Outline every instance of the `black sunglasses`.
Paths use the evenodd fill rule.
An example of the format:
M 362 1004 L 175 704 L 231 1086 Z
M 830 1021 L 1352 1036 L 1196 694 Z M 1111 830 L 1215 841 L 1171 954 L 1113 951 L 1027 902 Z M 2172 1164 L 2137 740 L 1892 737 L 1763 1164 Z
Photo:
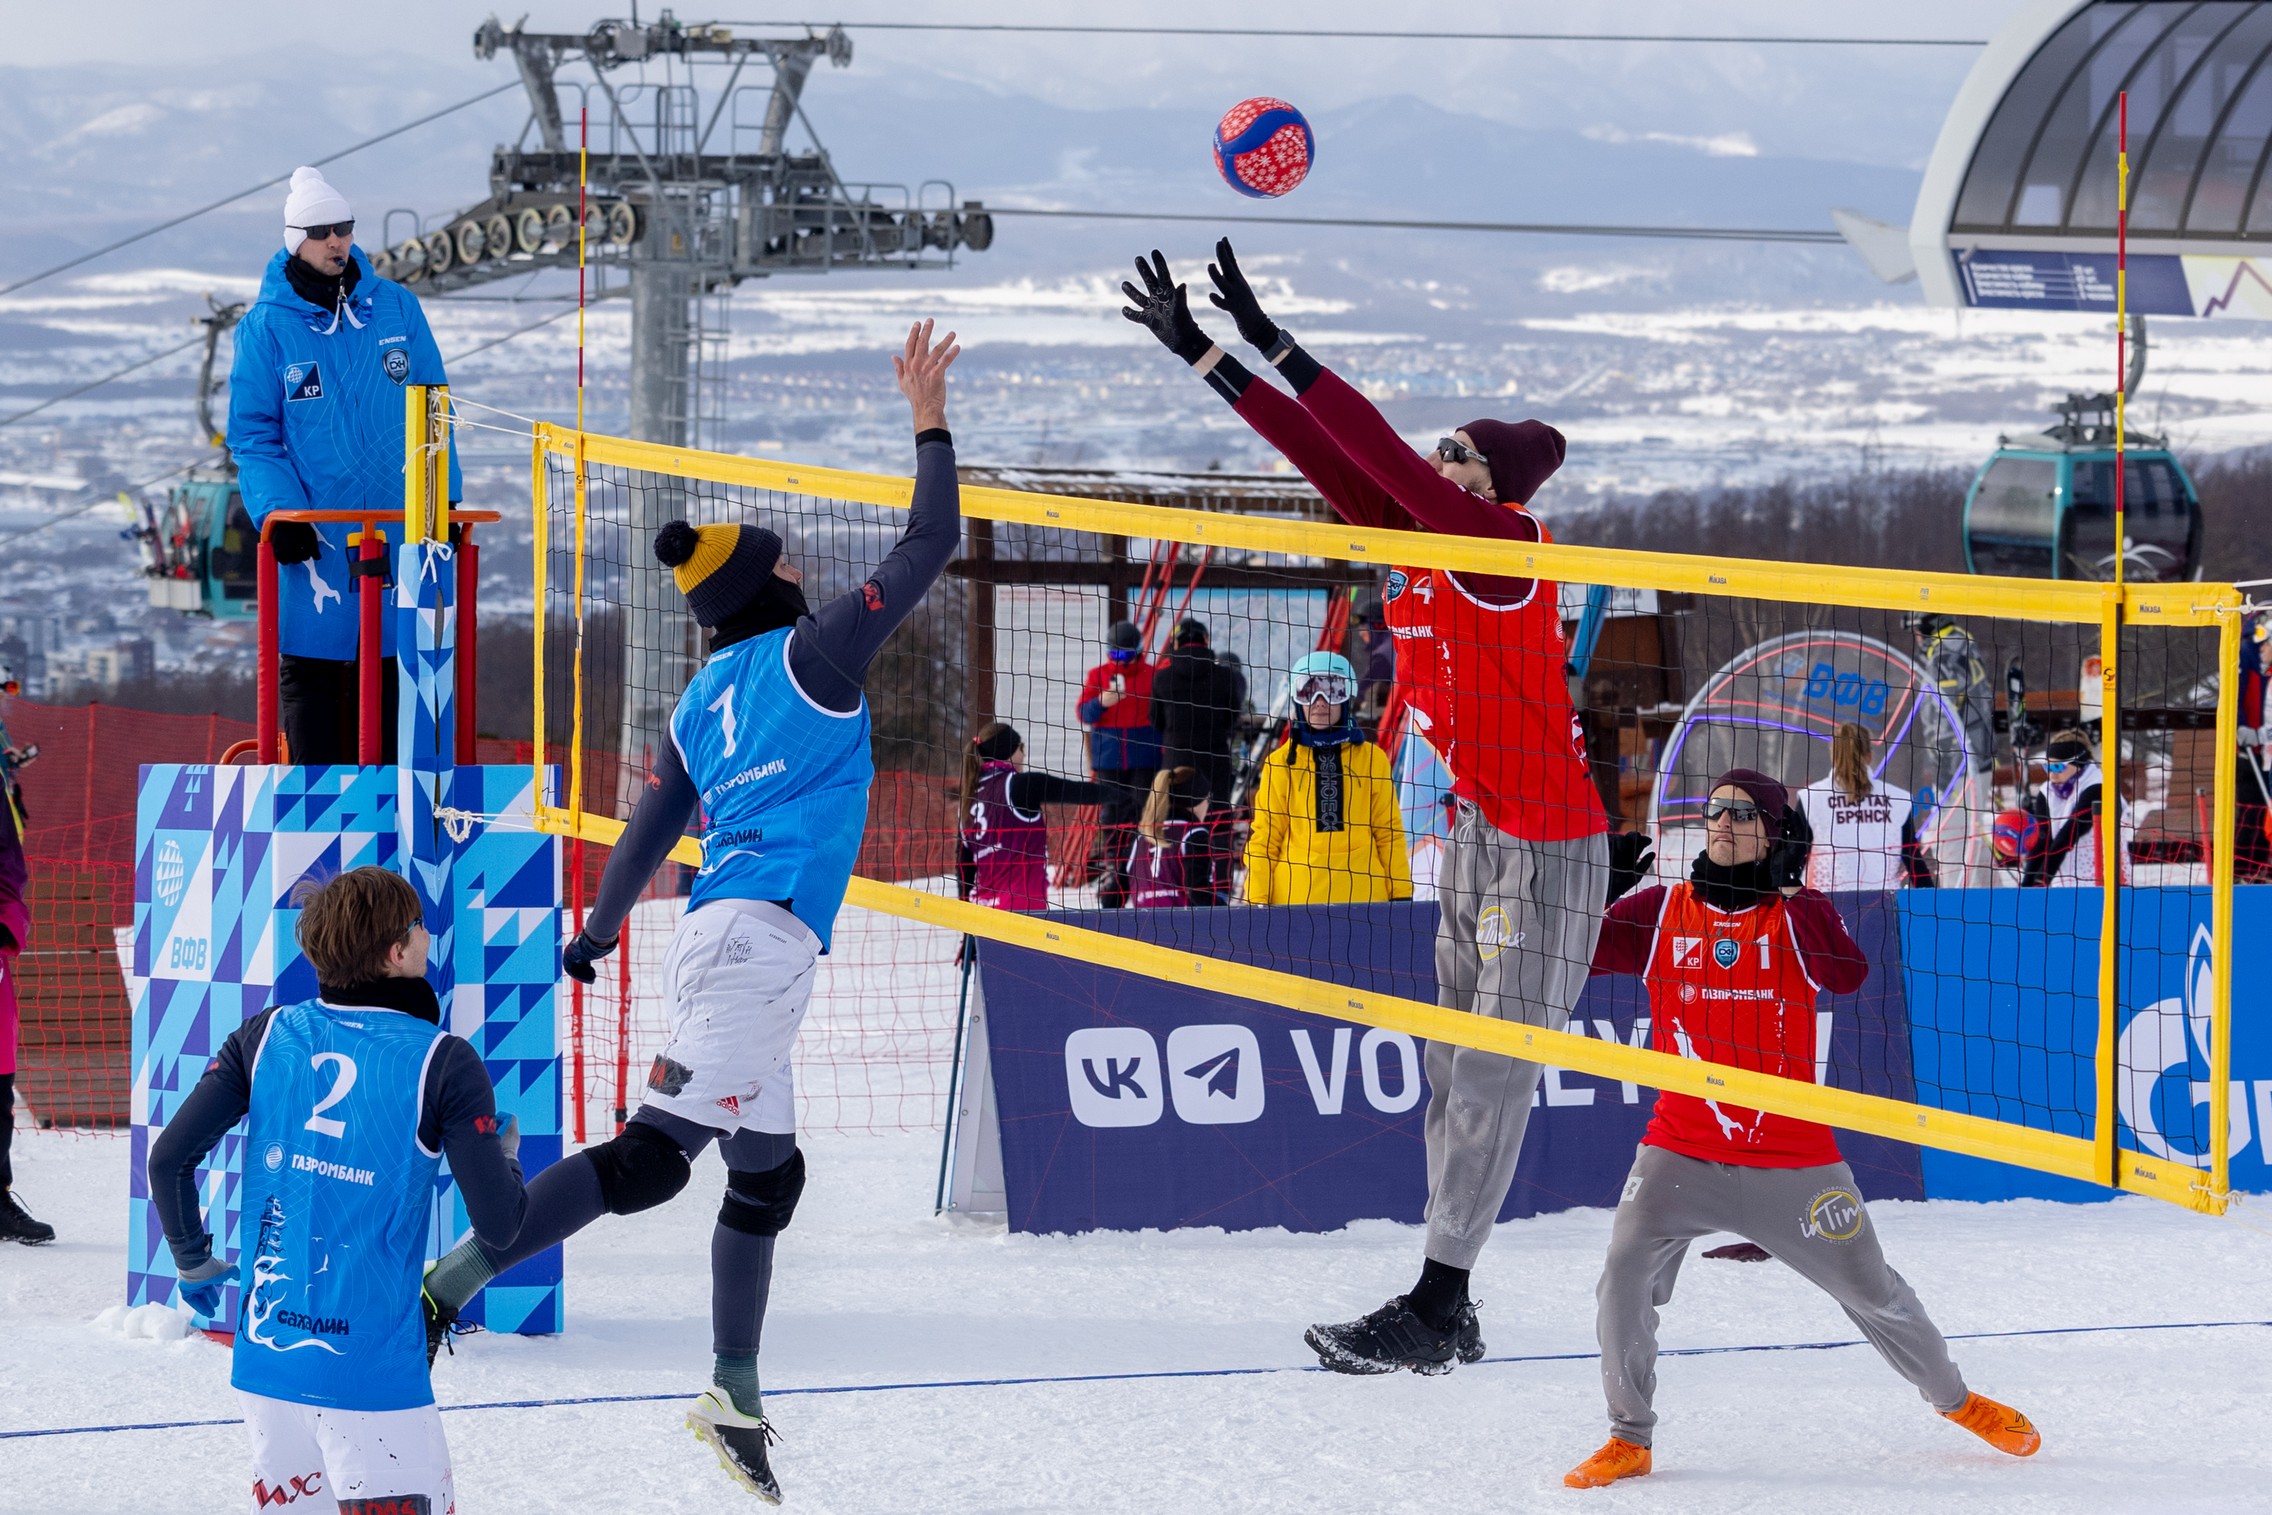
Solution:
M 1458 464 L 1473 460 L 1480 463 L 1488 463 L 1486 455 L 1450 437 L 1439 438 L 1434 451 L 1449 463 Z
M 356 223 L 352 218 L 334 223 L 297 227 L 306 237 L 316 240 L 326 240 L 333 236 L 351 236 Z
M 1726 817 L 1739 824 L 1756 820 L 1761 814 L 1760 806 L 1752 803 L 1714 799 L 1708 803 L 1705 814 L 1707 822 Z

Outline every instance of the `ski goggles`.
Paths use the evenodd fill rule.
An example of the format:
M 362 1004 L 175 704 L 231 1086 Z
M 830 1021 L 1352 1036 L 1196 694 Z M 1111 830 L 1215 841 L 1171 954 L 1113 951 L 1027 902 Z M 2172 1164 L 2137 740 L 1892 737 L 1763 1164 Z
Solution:
M 308 238 L 314 240 L 326 240 L 334 236 L 351 236 L 356 224 L 355 220 L 351 218 L 334 223 L 303 226 L 292 228 L 299 230 Z
M 1348 679 L 1337 673 L 1303 675 L 1294 685 L 1294 693 L 1297 704 L 1308 705 L 1321 699 L 1334 704 L 1346 704 L 1350 697 L 1350 684 Z
M 1449 436 L 1438 439 L 1434 452 L 1451 464 L 1458 464 L 1470 461 L 1487 464 L 1486 455 Z
M 1757 804 L 1747 801 L 1713 799 L 1708 802 L 1705 813 L 1707 823 L 1725 818 L 1737 824 L 1747 823 L 1760 818 L 1762 811 Z
M 2053 776 L 2058 776 L 2079 765 L 2069 760 L 2047 758 L 2042 760 L 2042 766 L 2047 774 Z

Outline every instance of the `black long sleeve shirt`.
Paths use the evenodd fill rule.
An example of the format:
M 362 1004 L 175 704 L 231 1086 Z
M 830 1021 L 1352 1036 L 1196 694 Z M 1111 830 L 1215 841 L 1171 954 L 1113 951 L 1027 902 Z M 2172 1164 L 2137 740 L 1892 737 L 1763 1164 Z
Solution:
M 418 1129 L 419 1142 L 446 1157 L 474 1232 L 493 1249 L 508 1246 L 520 1229 L 528 1200 L 520 1168 L 500 1142 L 493 1086 L 476 1050 L 461 1037 L 445 1033 L 427 1068 Z M 264 1010 L 234 1030 L 150 1148 L 147 1164 L 149 1190 L 178 1269 L 196 1268 L 210 1258 L 212 1242 L 199 1206 L 195 1171 L 215 1146 L 249 1111 L 253 1067 L 275 1009 Z
M 859 707 L 868 670 L 883 647 L 944 571 L 960 539 L 959 485 L 951 436 L 943 427 L 918 433 L 916 472 L 908 524 L 892 550 L 865 581 L 799 621 L 789 640 L 788 670 L 802 692 L 829 711 L 850 712 Z M 649 785 L 612 852 L 584 926 L 585 935 L 598 942 L 613 941 L 645 886 L 684 833 L 697 808 L 698 792 L 672 744 L 665 744 L 655 762 Z

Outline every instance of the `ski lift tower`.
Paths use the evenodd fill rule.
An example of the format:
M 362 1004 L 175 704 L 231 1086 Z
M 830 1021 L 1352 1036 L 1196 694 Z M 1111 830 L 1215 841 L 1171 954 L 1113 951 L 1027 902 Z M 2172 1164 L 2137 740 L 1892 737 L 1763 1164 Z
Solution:
M 577 111 L 563 106 L 569 90 L 590 121 L 584 259 L 600 281 L 600 298 L 628 293 L 632 309 L 629 431 L 635 439 L 675 446 L 718 446 L 724 388 L 727 297 L 741 279 L 851 269 L 946 270 L 959 250 L 984 251 L 993 240 L 991 215 L 940 179 L 915 187 L 842 180 L 801 107 L 801 92 L 816 61 L 848 67 L 852 43 L 841 27 L 777 37 L 739 35 L 724 25 L 680 23 L 668 9 L 646 24 L 604 19 L 582 34 L 529 32 L 491 16 L 473 35 L 476 58 L 512 57 L 528 95 L 531 111 L 517 141 L 494 150 L 488 199 L 430 224 L 407 212 L 389 212 L 377 272 L 441 294 L 548 268 L 575 268 L 581 152 Z M 625 589 L 627 655 L 621 752 L 632 783 L 670 714 L 658 691 L 680 685 L 687 673 L 683 608 L 636 552 Z M 678 483 L 656 476 L 635 491 L 634 541 L 685 512 Z M 586 64 L 590 79 L 559 80 L 562 64 Z M 800 123 L 811 146 L 791 151 L 790 127 Z

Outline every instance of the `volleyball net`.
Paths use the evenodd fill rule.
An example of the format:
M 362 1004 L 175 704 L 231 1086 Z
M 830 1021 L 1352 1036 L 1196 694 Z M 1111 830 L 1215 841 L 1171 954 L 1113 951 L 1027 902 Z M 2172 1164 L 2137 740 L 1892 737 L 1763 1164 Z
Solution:
M 2222 1211 L 2249 1127 L 2248 1088 L 2232 1084 L 2233 877 L 2264 860 L 2264 799 L 2235 765 L 2242 598 L 2230 585 L 2024 582 L 1354 530 L 1282 484 L 1167 505 L 1158 480 L 1095 478 L 1078 495 L 964 483 L 965 538 L 946 574 L 888 644 L 866 681 L 877 779 L 848 907 L 931 928 L 925 950 L 872 953 L 856 993 L 884 1019 L 912 978 L 951 986 L 958 941 L 972 936 L 1331 1019 L 1532 1059 L 1576 1074 L 1678 1092 Z M 1829 892 L 1871 966 L 1861 990 L 1821 996 L 1814 1081 L 1756 1071 L 1771 1049 L 1733 1045 L 1734 1063 L 1658 1051 L 1648 1027 L 1528 1026 L 1360 988 L 1363 971 L 1424 930 L 1459 809 L 1453 766 L 1511 789 L 1577 782 L 1619 830 L 1653 842 L 1646 888 L 1690 877 L 1717 775 L 1738 766 L 1766 773 L 1813 823 L 1806 879 Z M 857 589 L 903 528 L 913 481 L 680 449 L 539 425 L 530 466 L 536 530 L 538 824 L 588 849 L 566 903 L 580 911 L 706 645 L 649 542 L 664 521 L 763 523 L 780 534 L 813 606 Z M 1397 676 L 1394 643 L 1433 614 L 1437 638 L 1480 637 L 1524 614 L 1560 632 L 1534 687 L 1569 692 L 1575 723 L 1419 691 Z M 702 857 L 690 835 L 640 908 L 665 924 Z M 1230 911 L 1273 941 L 1275 969 L 1235 958 L 1223 944 Z M 1004 779 L 980 757 L 1011 757 L 998 725 L 1015 728 L 1019 772 L 1108 787 L 1081 792 Z M 625 976 L 660 964 L 659 938 L 612 965 Z M 1735 985 L 1758 944 L 1714 945 Z M 951 1045 L 914 1023 L 875 1034 Z M 1131 911 L 1181 905 L 1133 936 Z

